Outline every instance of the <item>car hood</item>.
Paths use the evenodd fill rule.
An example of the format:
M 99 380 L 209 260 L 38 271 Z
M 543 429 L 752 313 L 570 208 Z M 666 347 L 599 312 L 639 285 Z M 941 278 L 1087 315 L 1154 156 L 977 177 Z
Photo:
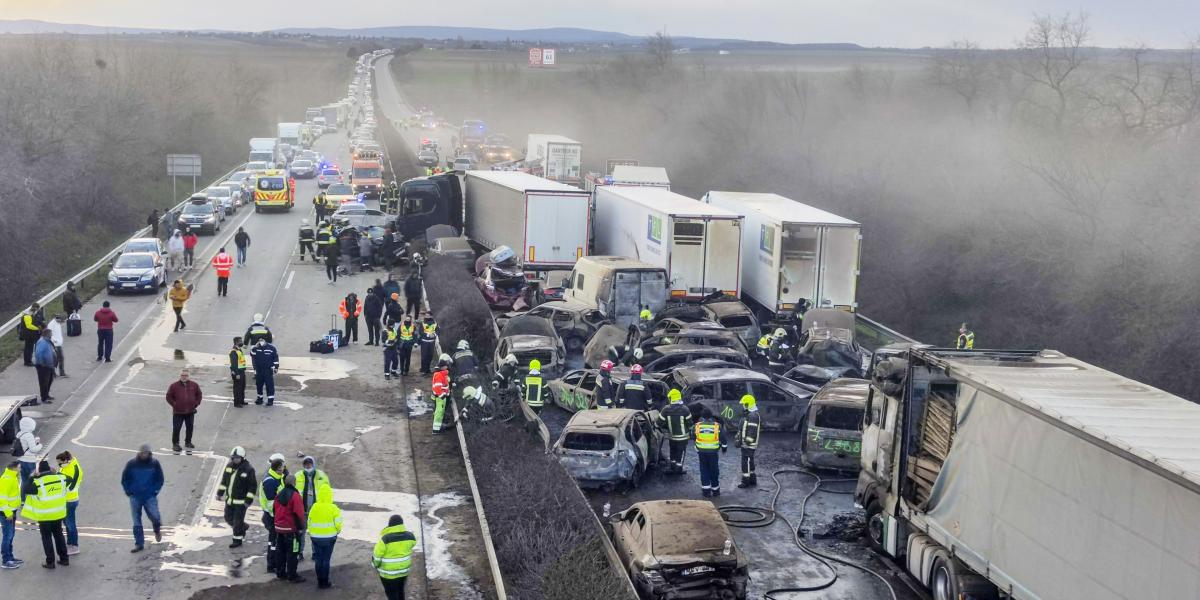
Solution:
M 112 268 L 111 273 L 119 277 L 124 276 L 126 277 L 151 275 L 155 272 L 153 268 Z
M 689 553 L 667 554 L 656 554 L 651 557 L 651 562 L 646 563 L 645 567 L 649 569 L 662 568 L 684 568 L 701 565 L 720 566 L 732 568 L 746 563 L 739 550 L 734 550 L 728 555 L 723 554 L 723 547 L 715 550 Z

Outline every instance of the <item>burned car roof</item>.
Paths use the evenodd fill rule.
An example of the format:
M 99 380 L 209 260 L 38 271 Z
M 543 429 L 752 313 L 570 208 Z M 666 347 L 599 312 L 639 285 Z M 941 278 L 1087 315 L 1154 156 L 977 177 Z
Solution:
M 658 559 L 723 552 L 725 540 L 733 538 L 720 514 L 710 502 L 699 500 L 662 500 L 642 502 L 632 505 L 630 509 L 638 508 L 653 527 L 652 549 Z
M 501 338 L 508 340 L 510 350 L 515 352 L 531 350 L 550 349 L 554 349 L 557 345 L 555 339 L 550 336 L 527 334 L 518 334 Z
M 850 405 L 858 407 L 864 406 L 869 392 L 869 384 L 867 380 L 854 378 L 840 378 L 830 382 L 821 388 L 812 398 L 812 402 L 836 403 Z
M 609 428 L 618 426 L 641 411 L 621 408 L 602 410 L 589 410 L 576 412 L 568 422 L 566 428 L 588 427 L 593 428 Z
M 772 378 L 762 373 L 744 368 L 722 368 L 718 369 L 706 368 L 682 367 L 674 371 L 676 377 L 687 384 L 693 384 L 726 381 L 753 380 L 770 383 Z

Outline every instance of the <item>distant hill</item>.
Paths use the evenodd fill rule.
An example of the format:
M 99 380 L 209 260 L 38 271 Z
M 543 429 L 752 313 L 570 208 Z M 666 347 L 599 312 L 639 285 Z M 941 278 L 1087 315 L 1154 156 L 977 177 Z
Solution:
M 272 33 L 334 37 L 402 38 L 411 39 L 442 40 L 461 38 L 465 41 L 496 42 L 513 41 L 555 44 L 610 44 L 618 46 L 641 44 L 645 38 L 624 33 L 565 27 L 528 29 L 506 29 L 441 26 L 382 26 L 366 28 L 332 28 L 324 27 L 275 29 Z M 82 35 L 123 34 L 154 34 L 179 30 L 144 28 L 112 27 L 77 24 L 65 24 L 33 20 L 0 20 L 0 34 L 64 33 Z M 673 37 L 674 44 L 679 48 L 742 50 L 808 49 L 813 50 L 857 50 L 863 47 L 849 43 L 791 44 L 773 42 L 715 38 L 685 37 Z M 207 30 L 201 33 L 221 33 Z

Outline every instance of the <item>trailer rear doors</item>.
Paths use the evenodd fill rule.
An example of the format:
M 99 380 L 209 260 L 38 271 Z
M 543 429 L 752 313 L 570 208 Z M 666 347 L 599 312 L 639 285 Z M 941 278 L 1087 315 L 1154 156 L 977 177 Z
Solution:
M 740 219 L 708 219 L 675 217 L 672 222 L 670 259 L 671 285 L 671 295 L 676 298 L 700 298 L 716 291 L 727 292 L 737 297 L 739 288 L 741 238 Z
M 779 280 L 779 310 L 784 305 L 792 306 L 801 298 L 810 299 L 815 307 L 835 307 L 854 308 L 858 273 L 861 237 L 857 227 L 848 227 L 801 224 L 785 224 L 781 248 L 782 276 Z

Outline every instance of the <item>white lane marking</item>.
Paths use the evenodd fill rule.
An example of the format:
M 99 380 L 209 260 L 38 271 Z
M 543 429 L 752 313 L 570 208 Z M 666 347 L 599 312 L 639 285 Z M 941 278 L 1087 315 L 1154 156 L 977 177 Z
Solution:
M 356 434 L 354 438 L 349 442 L 338 444 L 331 444 L 319 443 L 314 445 L 318 447 L 336 448 L 342 450 L 341 454 L 346 454 L 353 450 L 357 441 L 365 434 L 382 428 L 380 426 L 362 426 L 353 428 Z
M 295 270 L 292 270 L 289 274 L 284 289 L 290 289 L 295 275 Z

